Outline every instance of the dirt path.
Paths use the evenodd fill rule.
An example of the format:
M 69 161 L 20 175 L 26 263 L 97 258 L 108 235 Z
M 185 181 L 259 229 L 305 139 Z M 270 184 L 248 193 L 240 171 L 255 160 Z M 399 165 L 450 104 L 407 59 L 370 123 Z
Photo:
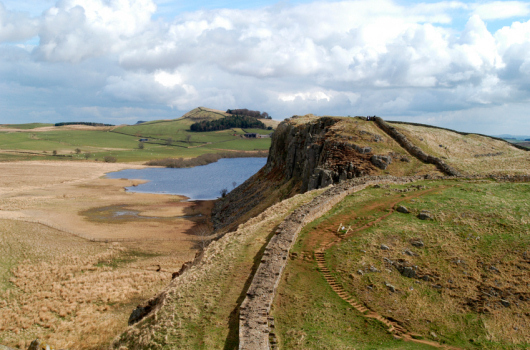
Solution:
M 318 230 L 313 230 L 313 236 L 318 234 L 320 239 L 315 240 L 313 237 L 312 242 L 320 241 L 320 246 L 314 250 L 314 257 L 320 272 L 333 290 L 339 297 L 348 303 L 365 317 L 375 319 L 379 321 L 385 325 L 390 333 L 394 334 L 396 338 L 445 349 L 459 349 L 423 339 L 419 339 L 420 335 L 410 332 L 398 322 L 394 320 L 390 320 L 356 301 L 336 280 L 327 266 L 325 258 L 325 252 L 326 250 L 350 237 L 354 234 L 362 231 L 385 219 L 394 213 L 395 207 L 400 202 L 416 198 L 446 188 L 443 186 L 417 192 L 411 195 L 390 201 L 378 202 L 364 208 L 367 212 L 378 208 L 382 210 L 388 210 L 388 213 L 359 227 L 353 228 L 345 235 L 337 235 L 333 230 L 330 224 Z M 351 214 L 348 214 L 348 218 L 351 219 Z

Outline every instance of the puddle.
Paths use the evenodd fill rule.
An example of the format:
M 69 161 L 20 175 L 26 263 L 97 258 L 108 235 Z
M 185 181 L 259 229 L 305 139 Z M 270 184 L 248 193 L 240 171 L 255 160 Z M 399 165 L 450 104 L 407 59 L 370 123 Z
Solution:
M 89 209 L 80 213 L 82 215 L 91 221 L 113 223 L 117 223 L 131 221 L 170 221 L 176 219 L 191 219 L 204 217 L 202 214 L 166 217 L 148 216 L 144 216 L 140 215 L 140 211 L 132 209 L 128 209 L 126 205 L 116 205 L 112 206 L 102 207 Z

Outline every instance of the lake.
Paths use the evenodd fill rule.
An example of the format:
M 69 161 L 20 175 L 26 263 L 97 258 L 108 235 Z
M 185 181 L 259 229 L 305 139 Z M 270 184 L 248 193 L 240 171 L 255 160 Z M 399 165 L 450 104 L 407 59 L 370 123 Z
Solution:
M 207 165 L 190 168 L 155 168 L 133 169 L 124 170 L 106 174 L 107 178 L 118 179 L 120 178 L 148 180 L 150 182 L 133 187 L 126 187 L 129 192 L 153 193 L 183 195 L 190 198 L 190 200 L 207 200 L 219 198 L 222 189 L 226 189 L 230 192 L 234 187 L 234 182 L 238 186 L 261 169 L 266 163 L 267 158 L 223 158 L 216 162 Z

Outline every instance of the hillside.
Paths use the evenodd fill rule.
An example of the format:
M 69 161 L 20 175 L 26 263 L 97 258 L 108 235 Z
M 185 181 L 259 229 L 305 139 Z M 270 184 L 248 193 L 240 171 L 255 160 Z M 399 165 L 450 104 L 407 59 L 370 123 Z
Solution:
M 268 150 L 271 142 L 269 138 L 257 139 L 247 139 L 242 136 L 249 130 L 233 129 L 216 132 L 189 132 L 190 125 L 199 120 L 222 118 L 226 113 L 207 108 L 199 107 L 187 113 L 180 118 L 171 120 L 158 120 L 135 125 L 124 125 L 113 127 L 106 127 L 79 125 L 54 126 L 50 124 L 21 124 L 0 126 L 0 161 L 21 160 L 75 160 L 102 161 L 107 157 L 113 157 L 119 162 L 143 162 L 154 159 L 175 158 L 193 158 L 204 154 L 228 151 L 243 151 Z M 139 139 L 144 139 L 143 148 L 139 147 Z M 274 131 L 263 130 L 261 134 L 268 134 Z
M 213 214 L 219 237 L 162 294 L 145 304 L 146 317 L 131 327 L 114 342 L 115 349 L 170 348 L 251 349 L 285 348 L 324 349 L 417 349 L 448 348 L 515 349 L 528 347 L 530 336 L 530 295 L 527 289 L 528 280 L 530 215 L 526 203 L 529 191 L 530 154 L 503 141 L 474 134 L 464 135 L 448 130 L 362 118 L 318 117 L 310 115 L 290 118 L 281 123 L 274 134 L 267 164 L 263 169 L 216 204 Z

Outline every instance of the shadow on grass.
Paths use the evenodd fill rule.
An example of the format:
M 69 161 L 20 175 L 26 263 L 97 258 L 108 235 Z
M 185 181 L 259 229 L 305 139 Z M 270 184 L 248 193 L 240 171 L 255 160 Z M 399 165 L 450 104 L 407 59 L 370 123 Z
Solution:
M 246 296 L 246 294 L 263 257 L 264 251 L 270 240 L 274 236 L 275 232 L 278 228 L 276 225 L 268 236 L 266 241 L 255 256 L 253 260 L 253 264 L 251 272 L 249 276 L 245 282 L 244 286 L 236 302 L 236 306 L 230 314 L 229 323 L 229 332 L 227 337 L 225 341 L 224 350 L 234 350 L 238 349 L 239 345 L 239 313 L 240 307 Z

